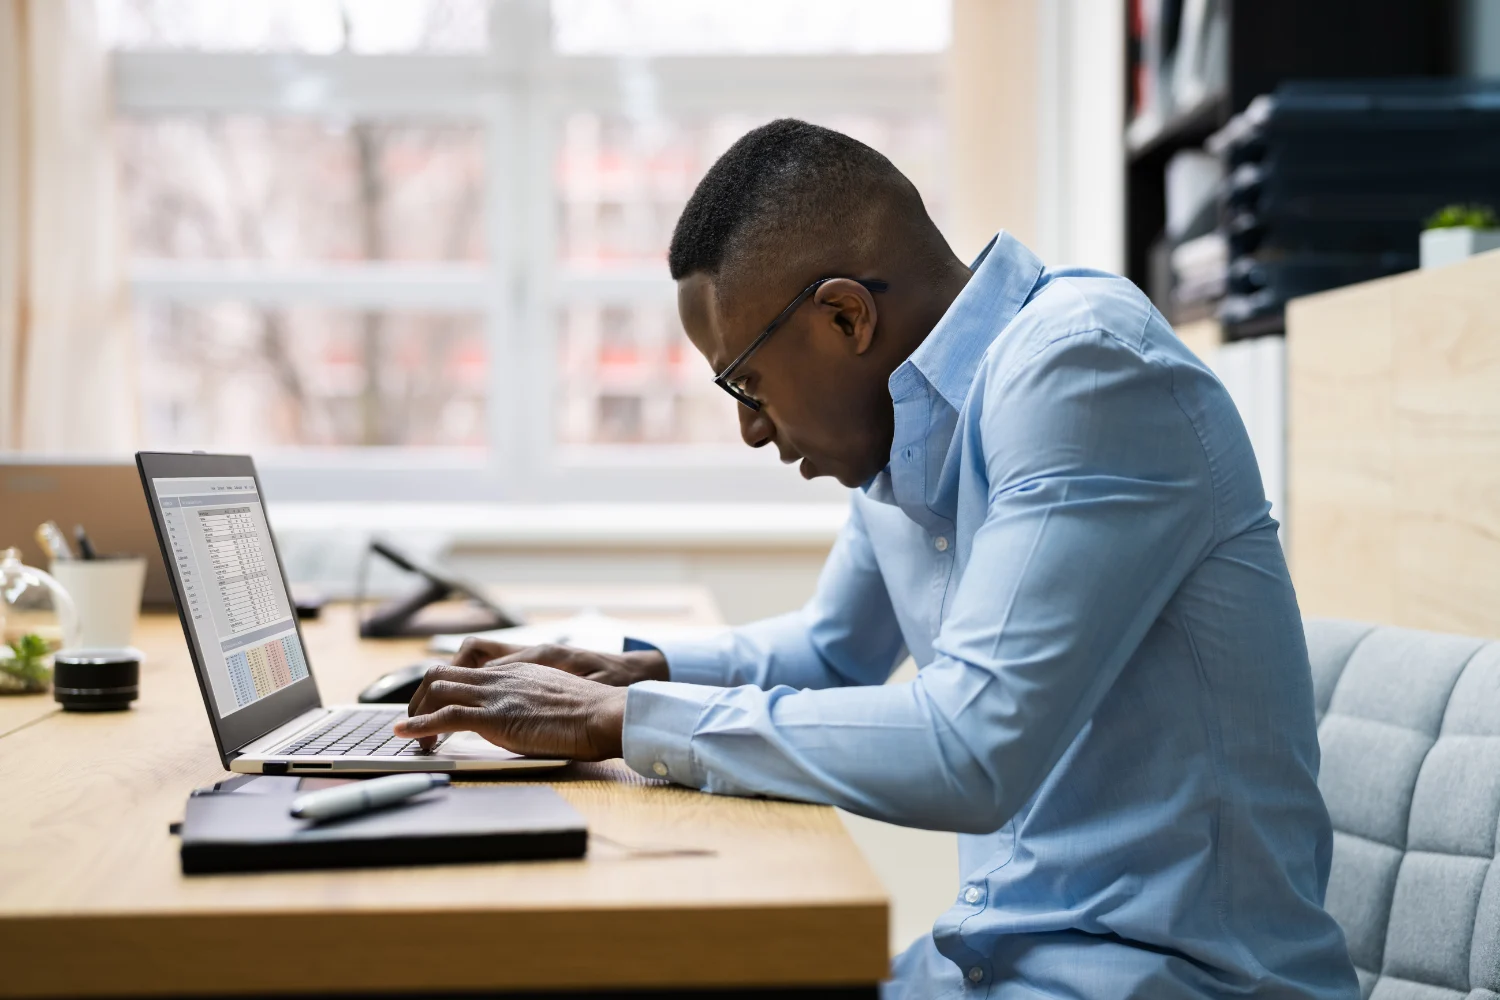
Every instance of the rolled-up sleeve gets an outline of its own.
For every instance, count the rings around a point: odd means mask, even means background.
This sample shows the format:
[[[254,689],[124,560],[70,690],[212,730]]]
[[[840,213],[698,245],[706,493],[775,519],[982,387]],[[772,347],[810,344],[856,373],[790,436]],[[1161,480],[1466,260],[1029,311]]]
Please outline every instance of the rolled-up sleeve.
[[[1095,330],[1058,339],[1003,378],[992,373],[970,402],[985,407],[973,427],[988,484],[986,509],[934,647],[936,656],[911,683],[864,687],[774,685],[775,668],[721,675],[735,687],[711,688],[668,682],[635,685],[628,695],[624,743],[628,763],[647,774],[660,762],[673,780],[717,793],[772,796],[827,803],[893,823],[966,832],[987,832],[1002,826],[1032,794],[1086,722],[1180,584],[1211,547],[1214,535],[1213,478],[1194,426],[1176,402],[1169,370],[1107,332]],[[789,619],[778,641],[792,648],[795,628]],[[817,663],[799,651],[798,663]]]

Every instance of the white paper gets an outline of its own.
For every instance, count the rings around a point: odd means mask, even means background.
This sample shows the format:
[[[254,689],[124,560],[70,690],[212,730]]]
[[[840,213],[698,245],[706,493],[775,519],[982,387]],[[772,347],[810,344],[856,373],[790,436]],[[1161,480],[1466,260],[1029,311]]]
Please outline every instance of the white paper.
[[[621,620],[595,613],[586,613],[556,622],[493,630],[473,634],[480,638],[516,645],[530,646],[548,644],[566,645],[602,652],[621,652],[626,637],[648,642],[694,640],[712,637],[724,630],[718,626],[689,626]],[[468,634],[445,634],[432,637],[429,647],[433,652],[455,654]]]

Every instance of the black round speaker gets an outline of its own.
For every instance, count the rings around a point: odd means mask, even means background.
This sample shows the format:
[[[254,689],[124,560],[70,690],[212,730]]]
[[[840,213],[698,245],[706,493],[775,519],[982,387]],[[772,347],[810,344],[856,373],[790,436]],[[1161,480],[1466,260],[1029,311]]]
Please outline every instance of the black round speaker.
[[[53,655],[53,689],[55,699],[66,711],[113,711],[127,709],[139,692],[139,671],[142,654],[136,649],[121,648],[117,649],[82,649],[62,650]]]

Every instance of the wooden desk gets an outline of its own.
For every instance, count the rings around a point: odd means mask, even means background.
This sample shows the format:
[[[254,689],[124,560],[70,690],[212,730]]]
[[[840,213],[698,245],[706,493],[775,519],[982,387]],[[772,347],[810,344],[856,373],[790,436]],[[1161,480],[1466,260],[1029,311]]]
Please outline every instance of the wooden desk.
[[[618,763],[573,766],[550,783],[586,816],[595,837],[584,860],[334,872],[182,877],[174,838],[167,833],[189,790],[223,777],[177,619],[153,616],[142,623],[137,644],[148,653],[140,701],[128,713],[94,715],[54,712],[41,700],[29,723],[0,738],[0,996],[45,996],[496,992],[564,989],[598,997],[615,987],[663,990],[751,987],[797,996],[870,996],[887,969],[887,899],[881,886],[831,808],[710,796],[641,778]],[[304,630],[324,700],[347,701],[376,674],[419,657],[419,641],[359,642],[348,609],[335,606]],[[671,855],[673,848],[707,849],[708,856]]]

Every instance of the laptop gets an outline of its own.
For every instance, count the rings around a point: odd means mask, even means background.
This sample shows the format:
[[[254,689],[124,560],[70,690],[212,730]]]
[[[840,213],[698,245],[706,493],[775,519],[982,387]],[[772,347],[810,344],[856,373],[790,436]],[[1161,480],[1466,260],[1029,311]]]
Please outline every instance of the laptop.
[[[48,519],[56,522],[72,545],[75,525],[84,526],[96,550],[101,554],[145,556],[147,567],[142,604],[151,607],[172,607],[172,592],[153,531],[151,519],[140,496],[136,466],[126,458],[89,460],[4,455],[0,457],[0,547],[18,546],[25,564],[46,568],[47,559],[35,539],[37,526]]]
[[[234,772],[273,774],[385,774],[417,771],[494,772],[562,767],[568,760],[525,757],[497,747],[472,732],[450,734],[427,752],[415,741],[395,737],[392,727],[406,709],[375,704],[323,706],[289,595],[289,587],[265,513],[260,483],[249,456],[139,452],[136,457],[141,481],[223,766]]]

